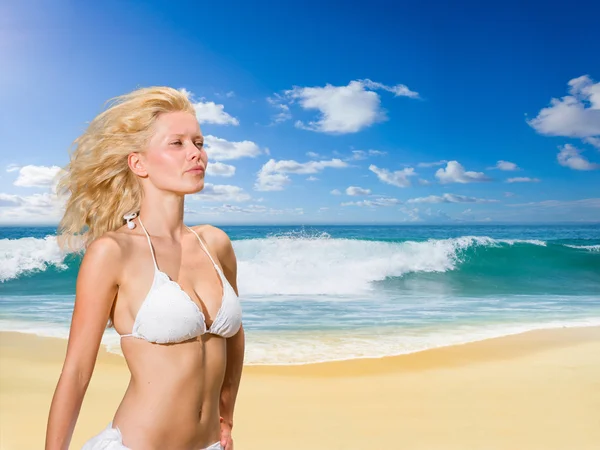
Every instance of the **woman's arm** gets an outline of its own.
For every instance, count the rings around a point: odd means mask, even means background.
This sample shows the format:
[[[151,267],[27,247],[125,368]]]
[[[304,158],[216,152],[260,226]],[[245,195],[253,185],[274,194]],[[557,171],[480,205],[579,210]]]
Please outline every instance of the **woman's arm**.
[[[118,289],[118,279],[121,268],[121,253],[120,246],[113,238],[106,236],[98,239],[89,246],[81,262],[76,284],[76,295],[66,355],[62,370],[52,401],[48,418],[45,450],[67,450],[69,446],[85,393],[93,372],[102,336],[107,324],[112,306]]]
[[[233,425],[234,408],[242,373],[245,347],[245,337],[243,325],[238,332],[233,336],[227,339],[227,359],[225,376],[220,395],[220,414],[223,420],[223,425],[231,429]],[[237,260],[230,240],[225,232],[212,226],[211,239],[215,248],[224,273],[233,288],[238,296],[237,281]]]
[[[233,419],[234,407],[241,378],[243,365],[245,344],[245,338],[243,325],[238,332],[234,336],[227,339],[227,365],[224,380],[221,391],[220,400],[220,415],[225,425],[232,429],[233,425]]]

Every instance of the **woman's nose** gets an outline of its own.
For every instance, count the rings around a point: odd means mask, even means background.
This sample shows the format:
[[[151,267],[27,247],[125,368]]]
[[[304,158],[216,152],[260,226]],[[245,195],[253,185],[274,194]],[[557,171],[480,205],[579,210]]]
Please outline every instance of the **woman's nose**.
[[[195,145],[193,145],[193,148],[188,153],[188,159],[190,160],[199,159],[202,152],[202,149],[199,148]]]

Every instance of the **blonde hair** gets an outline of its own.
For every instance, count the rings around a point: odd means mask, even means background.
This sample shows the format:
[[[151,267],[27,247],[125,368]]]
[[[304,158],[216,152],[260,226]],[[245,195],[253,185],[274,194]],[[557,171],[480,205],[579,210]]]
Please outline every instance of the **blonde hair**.
[[[83,134],[74,141],[69,164],[65,167],[57,186],[57,194],[67,196],[64,214],[59,224],[57,233],[59,246],[64,249],[73,246],[73,238],[80,243],[76,247],[86,248],[92,241],[108,231],[116,230],[124,224],[123,215],[139,211],[143,191],[140,181],[128,167],[128,154],[143,151],[151,135],[152,126],[160,113],[185,111],[195,114],[194,108],[186,93],[169,87],[149,87],[135,90],[127,94],[112,98],[106,103],[111,105],[93,119]]]

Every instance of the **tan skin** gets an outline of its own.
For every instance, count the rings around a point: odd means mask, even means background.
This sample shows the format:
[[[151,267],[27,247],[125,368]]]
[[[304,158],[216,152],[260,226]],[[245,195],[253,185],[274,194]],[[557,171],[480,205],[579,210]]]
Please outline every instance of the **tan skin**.
[[[124,445],[133,449],[156,450],[195,450],[204,448],[220,440],[227,450],[234,450],[231,435],[234,406],[242,370],[245,338],[243,326],[236,335],[227,339],[209,333],[179,344],[161,345],[130,337],[121,340],[123,353],[131,373],[130,382],[112,424],[122,431]],[[112,318],[118,334],[130,334],[138,310],[152,283],[154,267],[146,236],[135,218],[136,227],[132,230],[125,226],[101,236],[88,247],[81,264],[76,286],[76,297],[66,357],[50,410],[46,440],[46,450],[64,450],[68,448],[86,390],[92,375],[102,336],[108,319]],[[140,216],[151,238],[159,269],[179,284],[205,314],[207,327],[211,325],[220,307],[223,290],[219,276],[197,239],[183,224],[184,195],[201,191],[204,186],[204,172],[188,172],[191,167],[207,167],[207,158],[197,120],[191,113],[173,112],[159,115],[153,128],[153,134],[144,152],[129,154],[128,166],[140,179],[144,192]],[[236,292],[236,260],[230,240],[220,229],[205,224],[195,228]]]

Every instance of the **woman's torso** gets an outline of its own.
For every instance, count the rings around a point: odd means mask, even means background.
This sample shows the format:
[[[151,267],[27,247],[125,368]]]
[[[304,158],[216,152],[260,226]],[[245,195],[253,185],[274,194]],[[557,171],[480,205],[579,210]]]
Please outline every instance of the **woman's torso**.
[[[124,397],[114,417],[113,425],[121,430],[125,446],[151,450],[163,448],[188,450],[206,447],[219,439],[219,399],[226,366],[226,340],[208,332],[192,339],[172,344],[158,344],[134,337],[124,337],[121,341],[123,353],[131,373],[131,379]],[[221,305],[224,287],[210,259],[200,246],[196,237],[187,229],[181,239],[181,250],[174,244],[152,236],[152,246],[157,263],[161,271],[170,276],[202,311],[206,320],[206,326],[210,327]],[[130,334],[137,314],[153,283],[154,277],[154,262],[146,236],[124,231],[118,238],[127,257],[113,312],[113,325],[119,334]],[[208,248],[216,262],[216,254]],[[203,236],[201,227],[198,232]]]

